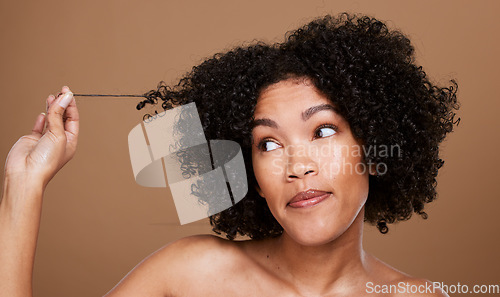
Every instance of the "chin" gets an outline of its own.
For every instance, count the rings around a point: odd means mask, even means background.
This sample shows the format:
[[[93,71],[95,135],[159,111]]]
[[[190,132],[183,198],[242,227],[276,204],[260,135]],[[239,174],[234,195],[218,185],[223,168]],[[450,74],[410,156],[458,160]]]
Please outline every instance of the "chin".
[[[337,240],[348,233],[358,234],[362,230],[364,214],[364,206],[360,209],[354,210],[351,206],[343,211],[333,210],[329,209],[323,216],[314,216],[303,214],[295,215],[286,219],[282,225],[286,234],[297,243],[304,246],[320,246]]]
[[[296,242],[301,245],[306,246],[320,246],[334,241],[343,235],[350,226],[349,224],[342,225],[340,224],[322,224],[317,222],[315,223],[310,223],[299,226],[292,226],[289,228],[285,229],[286,234]]]

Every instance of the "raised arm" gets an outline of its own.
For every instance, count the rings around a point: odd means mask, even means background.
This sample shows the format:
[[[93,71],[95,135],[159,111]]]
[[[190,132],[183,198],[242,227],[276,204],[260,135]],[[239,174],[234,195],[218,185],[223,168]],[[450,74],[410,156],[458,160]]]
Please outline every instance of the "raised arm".
[[[53,177],[75,154],[77,143],[79,127],[79,116],[75,101],[69,88],[63,87],[61,95],[56,98],[52,96],[47,97],[47,115],[43,114],[38,115],[31,134],[23,136],[16,142],[9,152],[5,166],[2,199],[0,203],[0,297],[21,297],[32,296],[32,278],[34,258],[40,221],[43,193],[48,183]]]
[[[43,114],[38,115],[31,134],[23,136],[15,143],[8,155],[5,166],[2,198],[0,202],[0,297],[32,297],[32,277],[36,246],[39,229],[44,190],[51,179],[75,155],[79,129],[79,115],[75,101],[69,88],[63,87],[61,95],[56,98],[52,95],[47,98],[47,115]],[[186,291],[190,284],[184,276],[191,276],[200,268],[195,264],[189,264],[193,259],[192,255],[200,255],[207,245],[215,244],[217,241],[210,237],[201,236],[181,240],[160,249],[140,263],[106,295],[110,297],[149,296],[175,296],[175,290]]]

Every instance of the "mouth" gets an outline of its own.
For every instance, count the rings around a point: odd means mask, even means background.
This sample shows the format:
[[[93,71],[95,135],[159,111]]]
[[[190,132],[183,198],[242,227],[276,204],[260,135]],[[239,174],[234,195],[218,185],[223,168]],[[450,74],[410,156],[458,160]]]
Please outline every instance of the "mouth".
[[[310,189],[305,191],[300,192],[293,197],[287,205],[293,208],[305,208],[310,207],[316,205],[320,203],[329,197],[333,193],[319,190]]]

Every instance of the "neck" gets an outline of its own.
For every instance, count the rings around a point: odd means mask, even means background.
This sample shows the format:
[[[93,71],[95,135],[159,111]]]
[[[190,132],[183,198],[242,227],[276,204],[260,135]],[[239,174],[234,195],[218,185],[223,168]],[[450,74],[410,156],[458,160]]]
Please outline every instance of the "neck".
[[[362,237],[364,212],[362,209],[350,227],[341,235],[337,238],[327,243],[317,246],[305,246],[298,243],[291,238],[286,232],[274,241],[273,250],[275,268],[280,270],[279,274],[300,291],[306,291],[303,293],[322,293],[334,291],[352,285],[352,279],[359,279],[360,273],[366,274],[367,266],[365,256],[362,246]]]

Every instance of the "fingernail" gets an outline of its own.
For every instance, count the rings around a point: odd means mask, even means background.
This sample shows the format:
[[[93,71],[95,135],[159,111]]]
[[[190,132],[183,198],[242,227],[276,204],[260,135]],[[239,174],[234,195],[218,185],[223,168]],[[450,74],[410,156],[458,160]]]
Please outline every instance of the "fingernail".
[[[73,98],[73,94],[72,92],[68,92],[63,95],[63,97],[59,100],[58,104],[62,107],[65,108],[69,105]]]

